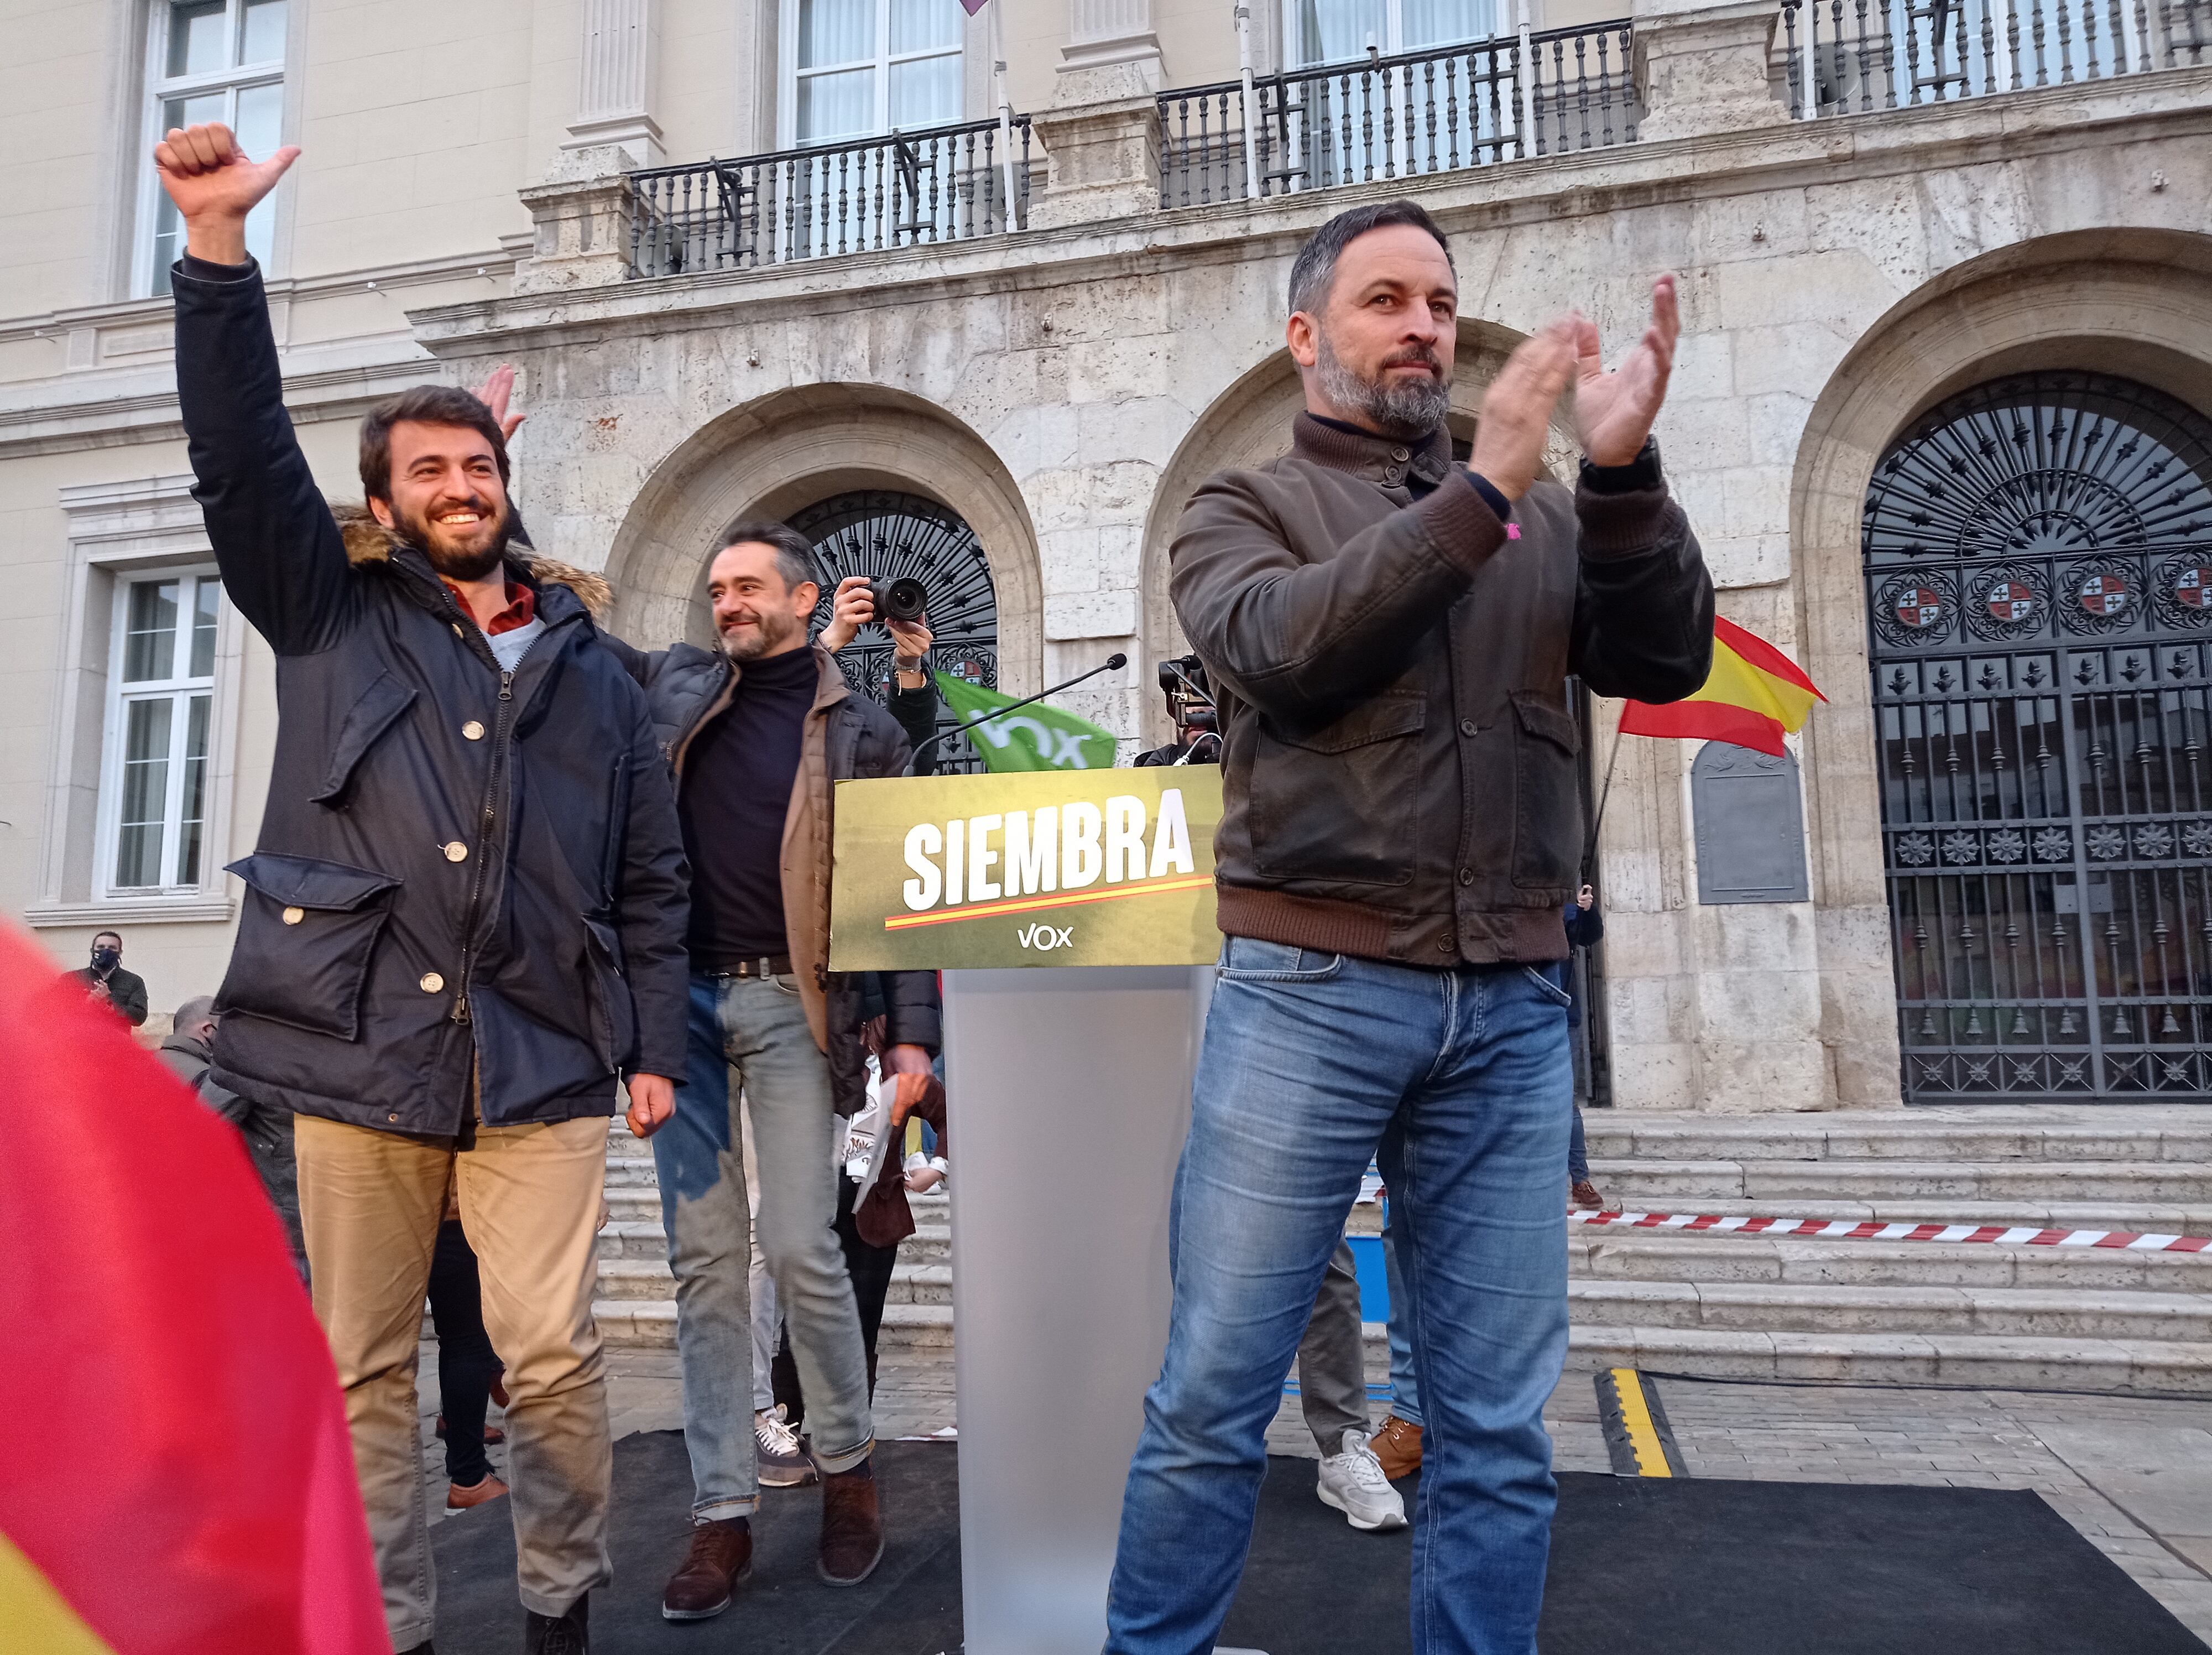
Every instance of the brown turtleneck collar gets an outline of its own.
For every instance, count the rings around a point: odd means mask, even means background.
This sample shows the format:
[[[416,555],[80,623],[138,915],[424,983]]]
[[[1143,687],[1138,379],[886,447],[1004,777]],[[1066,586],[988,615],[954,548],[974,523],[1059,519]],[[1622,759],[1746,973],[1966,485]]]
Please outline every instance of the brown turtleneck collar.
[[[1389,487],[1404,487],[1409,472],[1433,488],[1450,477],[1454,465],[1449,429],[1440,424],[1424,437],[1408,441],[1366,432],[1301,411],[1293,422],[1293,453],[1310,462]]]

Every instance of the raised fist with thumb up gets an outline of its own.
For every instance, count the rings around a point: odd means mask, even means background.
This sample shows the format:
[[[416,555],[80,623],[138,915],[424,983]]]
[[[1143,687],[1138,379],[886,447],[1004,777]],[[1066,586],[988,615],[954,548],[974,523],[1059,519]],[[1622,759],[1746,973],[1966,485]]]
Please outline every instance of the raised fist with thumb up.
[[[247,259],[245,228],[248,213],[270,193],[301,151],[295,146],[282,147],[265,160],[255,162],[244,154],[229,128],[219,123],[170,130],[154,151],[160,180],[187,226],[186,250],[193,256],[216,263],[238,265]]]

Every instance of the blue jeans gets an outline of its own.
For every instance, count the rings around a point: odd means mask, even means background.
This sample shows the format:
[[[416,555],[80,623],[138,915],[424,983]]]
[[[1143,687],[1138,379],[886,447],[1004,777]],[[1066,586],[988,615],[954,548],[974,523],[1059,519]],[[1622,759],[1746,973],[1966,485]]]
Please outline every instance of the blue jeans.
[[[1424,1425],[1414,1363],[1411,1329],[1413,1307],[1400,1271],[1393,1227],[1396,1202],[1387,1202],[1382,1243],[1389,1306],[1387,1323],[1391,1390],[1390,1415],[1417,1427]]]
[[[692,977],[688,1061],[672,1117],[652,1138],[672,1271],[677,1278],[678,1333],[687,1446],[695,1479],[695,1522],[750,1515],[760,1494],[753,1426],[754,1360],[748,1274],[754,1233],[767,1260],[799,1372],[817,1460],[826,1471],[848,1470],[866,1458],[873,1445],[866,1360],[854,1290],[838,1238],[831,1081],[826,1057],[814,1043],[796,985],[789,979]],[[760,1212],[750,1214],[742,1160],[740,1089],[752,1129],[760,1192]]]
[[[1194,1086],[1192,1124],[1175,1184],[1170,1238],[1173,1297],[1169,1342],[1127,1482],[1108,1609],[1109,1655],[1206,1655],[1237,1591],[1267,1463],[1265,1433],[1369,1159],[1376,1156],[1391,1195],[1400,1266],[1414,1307],[1412,1354],[1430,1410],[1414,1530],[1410,1615],[1415,1655],[1534,1655],[1556,1492],[1541,1409],[1562,1370],[1567,1337],[1565,1238],[1559,1182],[1572,1103],[1565,994],[1522,966],[1432,972],[1234,937],[1226,943]]]

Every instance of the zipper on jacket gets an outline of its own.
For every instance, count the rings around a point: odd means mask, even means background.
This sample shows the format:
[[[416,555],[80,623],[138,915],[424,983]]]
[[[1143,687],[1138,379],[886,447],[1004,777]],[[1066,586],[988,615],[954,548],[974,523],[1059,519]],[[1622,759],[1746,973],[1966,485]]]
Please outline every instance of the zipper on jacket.
[[[497,788],[504,767],[515,670],[501,670],[489,765],[479,822],[477,863],[462,927],[459,990],[451,1016],[453,1022],[465,1026],[472,1023],[469,997],[475,928],[489,871],[491,836],[496,822]]]

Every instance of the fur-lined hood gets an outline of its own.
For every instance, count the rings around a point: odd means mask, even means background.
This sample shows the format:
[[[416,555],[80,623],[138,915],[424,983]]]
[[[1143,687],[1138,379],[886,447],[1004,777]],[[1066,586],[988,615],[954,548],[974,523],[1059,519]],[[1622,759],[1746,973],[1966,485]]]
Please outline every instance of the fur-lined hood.
[[[582,601],[595,624],[604,624],[613,606],[613,587],[602,575],[541,555],[519,536],[510,542],[507,557],[538,583],[566,586]],[[356,566],[384,563],[404,544],[395,533],[378,522],[365,506],[349,503],[332,506],[331,514],[338,526],[349,562]]]

